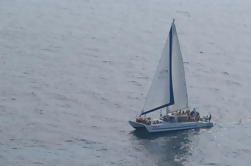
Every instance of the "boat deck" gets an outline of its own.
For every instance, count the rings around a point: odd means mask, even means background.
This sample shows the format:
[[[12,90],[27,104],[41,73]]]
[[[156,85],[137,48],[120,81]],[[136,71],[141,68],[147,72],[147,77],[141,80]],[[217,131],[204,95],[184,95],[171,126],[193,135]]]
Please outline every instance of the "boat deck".
[[[213,127],[213,123],[208,121],[203,121],[185,122],[167,122],[163,121],[157,124],[146,124],[133,121],[129,121],[129,124],[136,129],[144,128],[149,132],[160,132],[169,131],[184,130],[189,129],[202,128]]]

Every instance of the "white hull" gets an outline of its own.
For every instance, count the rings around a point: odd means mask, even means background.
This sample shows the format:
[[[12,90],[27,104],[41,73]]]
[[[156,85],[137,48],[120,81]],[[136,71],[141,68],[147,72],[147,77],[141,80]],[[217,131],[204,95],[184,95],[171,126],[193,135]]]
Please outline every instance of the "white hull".
[[[204,122],[200,121],[192,122],[163,122],[159,124],[154,124],[148,125],[141,123],[140,123],[133,121],[129,121],[129,124],[136,129],[144,128],[150,133],[159,132],[174,131],[190,129],[200,128],[213,127],[213,123],[211,122]]]

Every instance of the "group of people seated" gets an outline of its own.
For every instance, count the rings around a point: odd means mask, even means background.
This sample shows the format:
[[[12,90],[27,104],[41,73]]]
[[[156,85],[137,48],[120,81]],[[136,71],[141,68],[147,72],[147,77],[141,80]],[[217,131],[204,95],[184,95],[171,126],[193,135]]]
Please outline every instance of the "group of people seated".
[[[145,118],[147,117],[138,117],[137,119],[136,117],[136,122],[145,124],[150,125],[151,123],[151,118],[149,117]]]
[[[170,113],[164,116],[163,117],[161,112],[160,116],[160,120],[153,120],[149,117],[140,117],[136,118],[136,122],[137,122],[149,125],[152,124],[158,124],[162,122],[160,121],[173,122],[187,122],[204,121],[209,121],[210,123],[211,118],[211,114],[208,116],[204,116],[206,117],[201,118],[199,112],[197,112],[194,108],[191,112],[188,108],[187,110],[179,110],[175,112]]]
[[[185,111],[181,111],[181,110],[177,112],[175,112],[177,116],[178,115],[186,115],[188,121],[196,121],[200,120],[200,116],[199,112],[197,112],[194,108],[191,112],[189,109]]]
[[[162,120],[170,122],[185,122],[194,121],[198,121],[200,120],[200,116],[199,112],[197,112],[194,108],[192,111],[188,110],[182,110],[184,111],[178,110],[180,111],[172,112],[171,114],[167,114],[166,116],[161,117]]]

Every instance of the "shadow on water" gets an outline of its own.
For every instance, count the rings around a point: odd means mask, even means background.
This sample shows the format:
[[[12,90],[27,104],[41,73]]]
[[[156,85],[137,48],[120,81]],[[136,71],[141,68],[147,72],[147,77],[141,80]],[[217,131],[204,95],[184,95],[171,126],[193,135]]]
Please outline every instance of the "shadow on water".
[[[135,148],[141,147],[147,151],[156,163],[159,166],[165,166],[169,165],[174,166],[183,166],[189,156],[192,155],[191,150],[192,152],[191,147],[190,147],[194,137],[199,134],[199,129],[194,130],[175,131],[171,132],[155,133],[153,134],[149,133],[145,130],[136,130],[131,132],[133,142],[135,146]]]

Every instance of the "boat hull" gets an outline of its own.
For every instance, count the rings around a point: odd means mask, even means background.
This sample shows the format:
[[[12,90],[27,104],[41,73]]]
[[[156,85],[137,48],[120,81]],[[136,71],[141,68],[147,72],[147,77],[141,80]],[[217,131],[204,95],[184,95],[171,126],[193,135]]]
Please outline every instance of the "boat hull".
[[[133,121],[129,121],[129,123],[132,127],[136,129],[141,128],[145,128],[145,125],[144,124]]]
[[[211,122],[204,122],[200,121],[192,122],[163,122],[159,124],[155,124],[149,125],[144,124],[132,121],[129,121],[129,124],[136,129],[140,129],[145,128],[149,133],[160,132],[174,131],[183,130],[199,128],[204,128],[213,127],[213,123]]]

